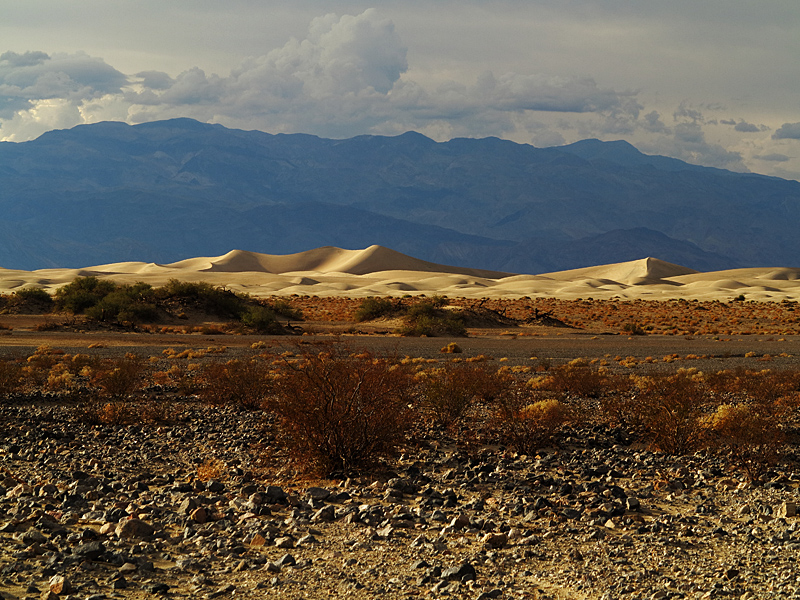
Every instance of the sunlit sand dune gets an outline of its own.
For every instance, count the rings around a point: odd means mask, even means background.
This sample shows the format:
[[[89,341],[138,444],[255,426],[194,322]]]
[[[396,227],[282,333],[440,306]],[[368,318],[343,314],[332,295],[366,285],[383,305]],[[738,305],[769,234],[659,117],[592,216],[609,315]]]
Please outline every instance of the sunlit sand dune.
[[[752,268],[703,273],[654,258],[536,275],[514,274],[441,265],[420,260],[380,246],[372,246],[361,251],[327,247],[287,255],[269,255],[237,250],[218,257],[198,257],[163,265],[143,262],[123,262],[76,269],[46,269],[31,271],[0,269],[0,292],[7,293],[27,287],[38,287],[52,292],[78,277],[94,276],[124,283],[146,282],[154,286],[162,285],[171,279],[206,282],[256,296],[287,295],[349,296],[353,297],[445,294],[454,297],[556,297],[565,299],[588,298],[600,299],[609,298],[666,300],[678,298],[726,301],[743,294],[746,299],[779,301],[800,299],[800,269],[776,267]]]

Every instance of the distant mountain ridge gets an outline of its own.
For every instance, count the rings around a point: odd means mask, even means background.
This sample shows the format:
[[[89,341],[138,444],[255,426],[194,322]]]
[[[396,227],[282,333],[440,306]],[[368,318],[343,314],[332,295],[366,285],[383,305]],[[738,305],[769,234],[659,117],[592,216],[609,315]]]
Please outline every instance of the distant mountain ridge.
[[[628,143],[586,140],[562,147],[541,149],[495,138],[450,140],[441,144],[413,131],[396,137],[366,136],[334,141],[303,134],[273,134],[229,129],[184,118],[136,125],[106,122],[49,132],[27,143],[0,143],[0,267],[30,269],[134,260],[167,263],[194,256],[221,255],[236,247],[267,254],[295,253],[322,246],[361,248],[377,244],[435,263],[521,273],[542,273],[654,257],[702,271],[754,266],[800,266],[800,182],[694,166],[672,158],[644,155]]]

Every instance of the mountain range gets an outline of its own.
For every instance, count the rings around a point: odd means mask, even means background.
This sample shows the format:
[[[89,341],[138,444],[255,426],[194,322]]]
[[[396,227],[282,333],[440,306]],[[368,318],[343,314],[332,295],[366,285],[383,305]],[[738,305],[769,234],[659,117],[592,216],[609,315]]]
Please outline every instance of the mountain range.
[[[498,139],[457,139],[439,143],[413,131],[395,137],[367,136],[336,140],[301,134],[277,134],[229,129],[187,118],[133,125],[105,122],[52,131],[25,143],[0,142],[0,267],[25,270],[127,261],[172,262],[195,256],[222,255],[236,247],[267,254],[290,254],[322,246],[362,248],[377,244],[432,262],[517,273],[541,273],[654,257],[701,271],[760,266],[800,266],[800,182],[696,166],[672,158],[645,155],[626,142],[583,141],[562,147],[540,148]]]

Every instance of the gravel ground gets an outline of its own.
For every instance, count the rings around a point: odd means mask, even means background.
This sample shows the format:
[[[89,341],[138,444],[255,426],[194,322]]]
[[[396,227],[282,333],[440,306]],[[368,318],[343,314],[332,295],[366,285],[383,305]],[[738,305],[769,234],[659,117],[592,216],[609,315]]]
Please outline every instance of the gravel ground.
[[[534,598],[539,599],[800,598],[797,558],[800,542],[798,453],[791,449],[763,486],[753,486],[722,459],[700,455],[676,458],[639,449],[623,432],[599,428],[572,431],[561,444],[533,456],[521,456],[496,448],[464,448],[443,431],[431,430],[380,473],[321,481],[298,478],[287,469],[266,416],[181,402],[174,422],[160,426],[107,427],[85,424],[68,404],[41,401],[0,404],[0,598],[211,598]],[[734,368],[797,368],[797,338],[739,337],[592,336],[570,333],[528,336],[479,333],[456,341],[465,351],[457,357],[492,356],[498,365],[535,365],[538,360],[566,361],[577,357],[604,360],[617,369]],[[24,355],[43,343],[72,352],[160,355],[165,348],[228,347],[222,358],[253,354],[252,343],[263,340],[272,350],[291,349],[294,344],[330,341],[330,335],[290,339],[243,336],[80,334],[15,331],[0,338],[0,353]],[[340,336],[351,345],[391,353],[449,360],[438,350],[452,339]],[[619,367],[616,356],[638,358],[634,367]]]
[[[524,457],[493,448],[465,453],[442,432],[433,432],[375,476],[326,481],[292,480],[272,450],[270,428],[261,415],[185,404],[176,423],[159,427],[112,427],[83,425],[69,406],[39,403],[0,406],[0,595],[4,598],[266,598],[544,598],[643,599],[680,598],[799,598],[800,588],[796,559],[800,545],[800,522],[795,515],[799,479],[795,461],[773,471],[767,485],[754,488],[720,460],[699,455],[676,459],[630,446],[621,431],[596,430],[573,431],[560,448]]]

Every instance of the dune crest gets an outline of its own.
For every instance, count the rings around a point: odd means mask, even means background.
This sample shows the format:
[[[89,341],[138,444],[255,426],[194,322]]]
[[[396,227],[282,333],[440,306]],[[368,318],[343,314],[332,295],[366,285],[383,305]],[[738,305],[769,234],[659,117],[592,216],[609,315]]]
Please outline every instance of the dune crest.
[[[632,261],[537,275],[513,274],[443,265],[420,260],[385,247],[374,245],[358,251],[327,246],[289,255],[269,255],[235,249],[221,256],[191,258],[168,264],[121,262],[77,269],[46,269],[30,272],[0,268],[0,292],[8,293],[30,286],[53,291],[80,276],[94,276],[129,284],[141,281],[158,287],[170,280],[201,281],[258,296],[285,295],[353,296],[398,296],[406,294],[442,294],[454,297],[529,297],[650,299],[663,300],[678,298],[728,301],[743,294],[747,300],[800,300],[800,268],[752,268],[703,273],[652,257]]]

